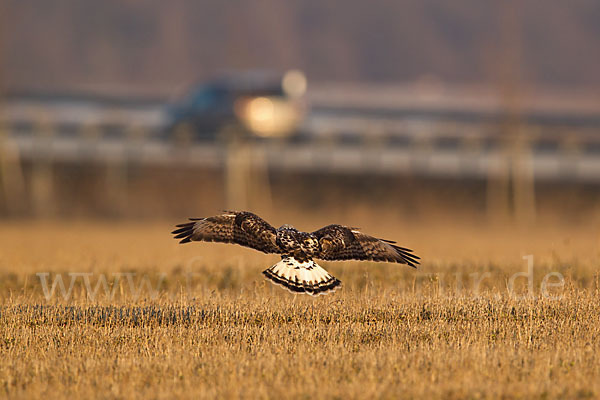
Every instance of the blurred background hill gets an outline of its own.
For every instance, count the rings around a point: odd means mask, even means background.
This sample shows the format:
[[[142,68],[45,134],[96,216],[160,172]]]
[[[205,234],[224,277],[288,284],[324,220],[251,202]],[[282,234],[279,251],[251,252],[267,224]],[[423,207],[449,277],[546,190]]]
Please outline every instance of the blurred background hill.
[[[137,90],[144,93],[171,95],[174,87],[209,78],[225,69],[267,68],[277,70],[301,68],[311,81],[411,82],[426,79],[445,83],[477,85],[495,84],[502,75],[501,66],[508,56],[502,44],[514,37],[518,40],[519,79],[529,88],[567,88],[571,90],[600,91],[600,3],[587,0],[534,0],[516,3],[517,11],[507,8],[505,2],[471,0],[343,1],[285,1],[266,0],[247,2],[128,0],[56,0],[4,1],[2,15],[4,80],[9,90],[68,89]]]

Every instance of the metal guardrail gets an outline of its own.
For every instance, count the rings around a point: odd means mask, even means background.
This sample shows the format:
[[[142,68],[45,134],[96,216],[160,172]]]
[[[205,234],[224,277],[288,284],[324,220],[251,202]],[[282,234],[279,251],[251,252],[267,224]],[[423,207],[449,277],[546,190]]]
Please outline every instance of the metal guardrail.
[[[117,210],[121,209],[127,195],[128,176],[127,169],[131,166],[186,167],[221,169],[225,172],[227,207],[244,208],[251,191],[260,192],[263,204],[270,200],[269,173],[278,171],[326,174],[348,174],[363,175],[384,174],[464,180],[472,179],[488,181],[488,209],[495,210],[498,198],[501,209],[513,192],[515,214],[535,216],[534,181],[564,181],[600,184],[600,133],[597,127],[550,126],[520,125],[507,128],[501,124],[440,120],[383,118],[376,119],[357,116],[312,115],[305,123],[303,133],[289,138],[265,139],[243,137],[234,134],[214,135],[215,141],[195,142],[189,132],[179,132],[173,139],[160,134],[161,119],[156,110],[87,111],[79,114],[63,110],[58,113],[33,109],[9,115],[0,113],[0,195],[6,214],[24,215],[23,207],[32,207],[34,215],[51,215],[54,202],[52,168],[55,163],[79,165],[95,164],[105,169],[106,200]],[[30,173],[24,174],[24,165],[30,165]]]
[[[465,136],[419,137],[414,135],[394,136],[394,142],[383,140],[345,141],[329,137],[301,141],[289,140],[250,140],[241,142],[253,158],[263,158],[268,168],[275,170],[361,174],[394,174],[454,178],[486,178],[510,163],[514,155],[498,137],[491,142],[483,137]],[[73,163],[121,163],[147,165],[186,165],[200,167],[220,168],[225,165],[228,149],[226,143],[218,142],[193,143],[184,145],[154,138],[146,139],[135,136],[105,138],[91,133],[75,137],[66,137],[43,135],[7,136],[0,144],[0,151],[8,149],[11,154],[18,154],[17,158],[24,161],[49,160]],[[519,157],[524,157],[531,166],[536,180],[568,180],[600,183],[600,140],[594,143],[592,150],[586,151],[585,144],[591,143],[589,137],[579,136],[576,140],[572,138],[561,140],[545,149],[547,142],[530,142],[520,150]]]
[[[519,127],[519,149],[515,149],[499,124],[436,120],[362,117],[358,114],[341,117],[332,114],[314,113],[304,124],[304,133],[285,139],[247,139],[240,141],[251,156],[263,158],[267,168],[315,172],[401,174],[462,178],[485,178],[505,169],[516,156],[531,165],[534,179],[600,182],[600,127],[547,126],[523,125]],[[180,164],[218,168],[225,165],[229,146],[216,135],[214,142],[193,142],[190,132],[183,141],[171,140],[159,134],[164,119],[159,108],[138,108],[133,110],[81,108],[76,104],[46,109],[24,105],[10,107],[0,114],[0,125],[3,133],[0,139],[0,157],[4,152],[4,158],[22,161],[48,160],[77,163]]]

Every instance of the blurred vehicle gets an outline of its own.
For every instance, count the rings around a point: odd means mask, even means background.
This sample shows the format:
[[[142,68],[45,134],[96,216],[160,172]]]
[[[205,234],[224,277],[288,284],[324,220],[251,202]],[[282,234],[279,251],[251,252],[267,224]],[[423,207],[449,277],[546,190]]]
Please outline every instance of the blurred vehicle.
[[[276,137],[289,136],[295,133],[303,119],[305,112],[302,98],[306,89],[306,78],[301,71],[291,70],[282,75],[276,75],[265,73],[249,72],[223,77],[194,87],[184,98],[168,107],[167,112],[166,136],[177,141],[185,138],[193,140],[214,140],[225,131],[253,135],[260,137]]]

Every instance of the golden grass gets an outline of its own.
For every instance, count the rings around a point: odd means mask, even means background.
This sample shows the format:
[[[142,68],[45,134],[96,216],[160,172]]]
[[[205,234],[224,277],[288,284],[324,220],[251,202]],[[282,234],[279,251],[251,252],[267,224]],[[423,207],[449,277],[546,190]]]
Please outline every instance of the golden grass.
[[[344,283],[344,288],[333,295],[313,298],[292,295],[264,281],[259,273],[278,259],[242,248],[212,244],[177,245],[168,234],[172,223],[120,224],[78,223],[5,223],[0,228],[0,397],[19,398],[228,398],[233,397],[258,398],[418,398],[591,398],[600,396],[600,299],[598,276],[598,230],[594,227],[546,227],[526,231],[451,224],[420,224],[405,232],[390,225],[368,226],[368,218],[361,221],[365,231],[400,240],[400,244],[415,248],[425,261],[419,270],[388,264],[360,263],[321,263]],[[37,274],[48,273],[50,282],[59,274],[68,286],[69,273],[94,273],[88,278],[94,288],[100,277],[105,276],[115,297],[105,296],[102,287],[92,300],[80,275],[76,280],[70,299],[64,301],[58,291],[47,301]],[[506,290],[511,274],[528,269],[522,255],[534,255],[533,298],[517,299]],[[565,277],[565,286],[549,289],[557,299],[543,298],[540,288],[545,274],[558,271]],[[129,273],[135,288],[145,278],[157,292],[145,288],[136,296],[122,273]],[[524,294],[526,278],[517,279],[516,294]],[[473,283],[487,273],[477,290]]]

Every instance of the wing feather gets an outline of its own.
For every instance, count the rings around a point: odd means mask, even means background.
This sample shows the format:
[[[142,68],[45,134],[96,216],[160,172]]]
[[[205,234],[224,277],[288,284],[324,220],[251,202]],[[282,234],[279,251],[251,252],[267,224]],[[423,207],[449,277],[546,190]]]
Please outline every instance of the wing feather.
[[[317,237],[321,246],[321,250],[318,258],[325,260],[346,260],[350,259],[359,260],[384,261],[405,264],[415,268],[419,263],[420,258],[412,253],[412,250],[395,245],[396,242],[384,239],[380,239],[364,234],[355,228],[351,228],[340,225],[329,225],[312,233]]]
[[[253,213],[245,212],[227,211],[220,215],[204,218],[190,218],[190,222],[175,225],[177,229],[172,232],[175,239],[181,239],[180,243],[187,243],[191,241],[202,241],[213,242],[232,243],[252,248],[267,253],[275,253],[279,254],[280,250],[276,243],[276,230],[267,222]]]

